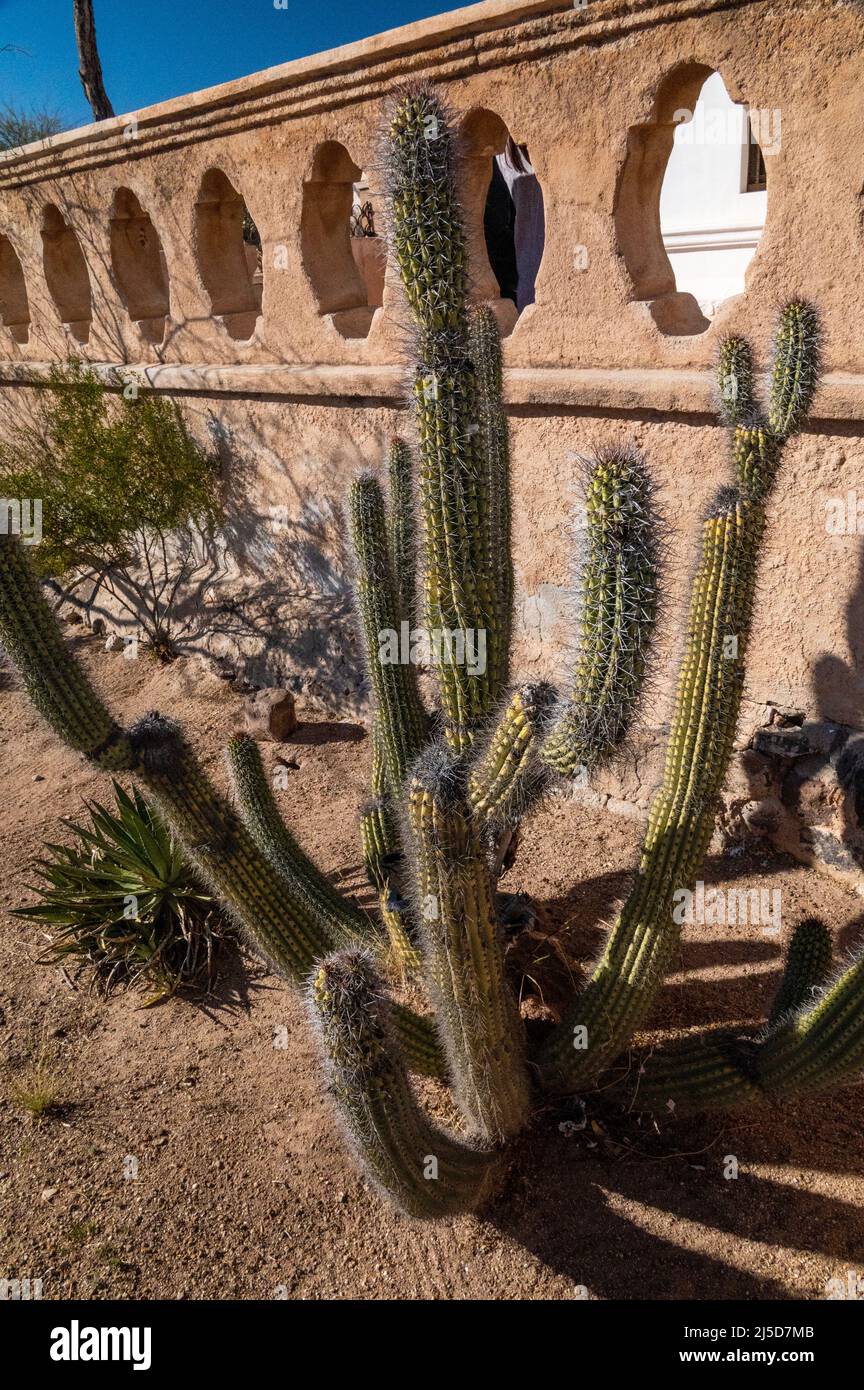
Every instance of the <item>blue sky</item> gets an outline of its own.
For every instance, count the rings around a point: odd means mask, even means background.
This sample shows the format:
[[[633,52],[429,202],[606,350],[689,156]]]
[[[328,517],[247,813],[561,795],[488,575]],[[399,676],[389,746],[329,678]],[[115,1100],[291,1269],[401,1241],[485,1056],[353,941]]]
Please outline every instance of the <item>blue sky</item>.
[[[287,8],[276,8],[272,0],[95,0],[94,10],[106,89],[118,114],[374,34],[420,18],[462,7],[451,0],[287,0]],[[9,44],[22,51],[0,52],[0,103],[56,111],[69,127],[92,120],[78,80],[72,17],[72,0],[0,0],[0,47]]]

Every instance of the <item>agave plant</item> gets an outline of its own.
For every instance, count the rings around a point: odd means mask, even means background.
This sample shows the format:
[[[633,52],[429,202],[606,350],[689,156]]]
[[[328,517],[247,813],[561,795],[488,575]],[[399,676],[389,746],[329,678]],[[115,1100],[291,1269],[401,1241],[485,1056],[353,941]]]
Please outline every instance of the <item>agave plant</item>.
[[[155,987],[154,1002],[184,985],[200,985],[211,980],[215,947],[225,931],[219,907],[190,868],[183,848],[137,788],[128,793],[115,781],[116,814],[97,802],[86,802],[91,822],[86,825],[64,817],[62,822],[75,838],[73,844],[45,843],[49,856],[34,865],[40,883],[31,886],[39,896],[37,903],[13,910],[15,915],[50,928],[50,940],[42,959],[54,962],[71,961],[92,966],[94,986],[107,993],[115,984],[143,982]]]
[[[579,643],[567,689],[510,683],[509,662],[513,601],[507,423],[503,403],[500,341],[492,311],[468,300],[467,249],[458,196],[458,157],[447,112],[433,90],[414,86],[396,97],[386,123],[391,248],[414,329],[412,394],[417,453],[402,439],[391,446],[389,499],[377,476],[358,477],[349,504],[358,609],[373,699],[371,799],[361,814],[364,853],[393,955],[423,983],[431,1011],[418,1013],[398,1001],[384,979],[387,955],[365,914],[342,896],[303,851],[279,813],[255,743],[240,735],[228,747],[237,809],[217,794],[176,723],[157,713],[120,728],[65,647],[15,538],[0,537],[0,634],[19,666],[32,700],[63,740],[105,770],[127,769],[139,777],[211,886],[273,966],[305,991],[331,1094],[350,1144],[367,1175],[406,1212],[435,1218],[474,1208],[494,1189],[508,1141],[525,1127],[537,1098],[583,1094],[626,1055],[675,956],[680,934],[675,895],[694,886],[711,835],[718,797],[733,749],[755,601],[757,571],[772,493],[786,444],[806,419],[818,378],[818,322],[811,305],[794,299],[781,312],[765,410],[758,405],[750,347],[739,337],[724,342],[720,362],[720,407],[730,440],[730,482],[712,501],[703,519],[662,783],[655,795],[633,884],[588,979],[547,1035],[528,1038],[508,977],[497,878],[505,845],[526,808],[550,780],[591,775],[620,749],[637,711],[659,605],[657,518],[646,463],[632,448],[600,453],[588,469]],[[803,924],[795,936],[781,998],[763,1033],[743,1041],[711,1029],[682,1048],[658,1049],[640,1070],[637,1103],[656,1108],[749,1104],[834,1087],[856,1076],[864,1060],[864,956],[830,979],[819,925]],[[433,658],[440,699],[430,708],[394,636],[412,628],[418,611]],[[419,1102],[411,1072],[446,1080],[461,1121],[452,1133],[433,1123]]]

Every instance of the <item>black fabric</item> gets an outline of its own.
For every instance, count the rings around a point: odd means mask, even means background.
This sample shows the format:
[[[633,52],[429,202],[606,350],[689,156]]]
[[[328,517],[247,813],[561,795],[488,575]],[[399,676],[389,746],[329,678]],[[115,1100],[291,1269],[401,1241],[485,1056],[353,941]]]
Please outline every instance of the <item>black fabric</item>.
[[[499,285],[501,297],[517,302],[518,275],[515,245],[515,205],[497,162],[492,160],[493,170],[484,213],[484,229],[487,252],[491,266]]]

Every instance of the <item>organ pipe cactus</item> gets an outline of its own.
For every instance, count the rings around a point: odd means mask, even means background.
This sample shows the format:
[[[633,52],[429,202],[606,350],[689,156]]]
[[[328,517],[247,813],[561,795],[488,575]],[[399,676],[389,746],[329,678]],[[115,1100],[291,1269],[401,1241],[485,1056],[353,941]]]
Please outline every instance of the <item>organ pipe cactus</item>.
[[[719,361],[720,409],[730,433],[734,476],[704,515],[662,782],[654,798],[635,879],[590,977],[557,1024],[529,1042],[508,976],[498,881],[503,844],[539,792],[601,768],[623,746],[640,706],[660,606],[662,534],[646,462],[634,448],[607,449],[585,463],[578,634],[570,686],[559,693],[546,683],[508,686],[513,595],[507,422],[502,401],[501,346],[492,310],[468,303],[466,241],[458,198],[458,157],[448,114],[432,89],[415,85],[394,99],[385,122],[391,247],[415,336],[410,388],[416,440],[389,446],[387,493],[376,475],[357,478],[348,505],[358,612],[373,705],[371,798],[361,813],[362,850],[385,930],[336,892],[280,817],[256,745],[238,735],[227,750],[236,807],[217,794],[178,727],[158,714],[121,730],[64,647],[16,537],[0,537],[0,635],[19,665],[32,699],[61,738],[100,767],[140,778],[212,887],[228,904],[261,954],[305,992],[333,1102],[357,1160],[376,1186],[413,1216],[438,1217],[473,1209],[494,1189],[506,1144],[529,1119],[533,1098],[583,1092],[631,1046],[677,949],[674,895],[694,883],[706,850],[736,731],[767,510],[785,444],[806,418],[818,378],[817,320],[813,308],[796,300],[780,313],[767,417],[759,417],[750,347],[740,338],[724,342]],[[636,1104],[661,1109],[742,1104],[839,1085],[864,1064],[864,960],[855,961],[830,983],[830,944],[821,925],[807,922],[793,937],[786,977],[764,1033],[746,1038],[711,1031],[682,1047],[656,1050],[637,1070]],[[448,1083],[455,1117],[449,1131],[426,1119],[411,1072]],[[425,663],[437,680],[439,700],[428,702],[403,642],[423,622]],[[430,1009],[415,1011],[395,995],[406,980],[425,989]]]

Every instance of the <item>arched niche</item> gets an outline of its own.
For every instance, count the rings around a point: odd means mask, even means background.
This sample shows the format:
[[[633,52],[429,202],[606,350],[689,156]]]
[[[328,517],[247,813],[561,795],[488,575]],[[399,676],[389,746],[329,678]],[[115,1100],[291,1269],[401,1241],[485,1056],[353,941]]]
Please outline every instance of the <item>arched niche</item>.
[[[503,336],[512,331],[523,308],[534,300],[534,286],[539,270],[545,236],[543,197],[539,181],[531,168],[528,156],[519,148],[515,156],[522,168],[512,162],[508,153],[510,133],[503,119],[491,111],[480,107],[467,113],[458,131],[462,157],[460,189],[468,244],[471,297],[493,304]],[[529,217],[539,235],[531,242],[519,239],[519,217]],[[499,281],[493,262],[497,262],[503,285]],[[516,292],[518,304],[509,296]]]
[[[330,317],[335,328],[346,338],[365,338],[369,333],[376,306],[369,303],[367,281],[352,250],[351,223],[355,185],[362,179],[362,172],[341,143],[330,139],[315,149],[308,175],[304,181],[301,216],[301,251],[304,267],[315,296],[319,314]]]
[[[26,344],[29,336],[30,317],[25,278],[19,257],[8,237],[0,233],[0,321],[18,344]]]
[[[60,318],[71,334],[82,344],[88,341],[92,320],[92,299],[89,275],[78,236],[55,205],[49,204],[43,210],[41,233],[43,248],[43,266],[47,286]]]
[[[199,273],[210,300],[210,313],[222,320],[231,337],[237,340],[247,340],[252,337],[262,308],[263,268],[259,238],[244,199],[221,170],[214,168],[204,173],[195,207],[195,237]]]
[[[686,336],[704,333],[711,325],[693,294],[679,290],[663,237],[660,204],[664,179],[674,147],[676,129],[691,119],[703,87],[716,69],[695,60],[678,66],[660,82],[650,119],[628,129],[627,151],[616,191],[614,218],[617,241],[630,278],[633,300],[647,303],[658,329],[668,336]]]
[[[154,343],[161,343],[164,336],[169,307],[169,292],[167,268],[160,240],[150,217],[143,209],[136,195],[129,188],[118,188],[114,196],[110,218],[110,245],[113,272],[127,311],[145,338]]]

